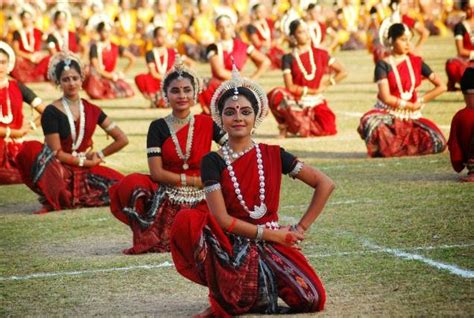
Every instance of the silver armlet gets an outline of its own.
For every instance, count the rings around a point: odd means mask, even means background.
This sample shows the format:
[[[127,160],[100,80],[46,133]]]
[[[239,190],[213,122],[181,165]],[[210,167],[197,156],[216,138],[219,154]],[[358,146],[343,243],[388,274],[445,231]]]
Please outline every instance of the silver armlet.
[[[116,123],[115,122],[111,122],[109,126],[103,129],[107,132],[109,132],[116,127],[117,127]]]
[[[303,162],[299,161],[298,160],[295,166],[291,172],[289,172],[289,176],[294,179],[299,173],[301,170],[303,166]]]
[[[220,183],[218,183],[208,186],[204,187],[204,192],[205,194],[209,194],[210,193],[221,189],[221,187]]]

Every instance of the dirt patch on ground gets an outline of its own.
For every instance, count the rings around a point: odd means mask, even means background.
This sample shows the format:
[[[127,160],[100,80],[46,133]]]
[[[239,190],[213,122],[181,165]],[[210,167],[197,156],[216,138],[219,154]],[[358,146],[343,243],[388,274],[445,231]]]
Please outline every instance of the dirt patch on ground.
[[[12,204],[0,205],[0,215],[19,214],[24,214],[26,215],[31,214],[35,211],[39,210],[41,208],[41,204],[37,202],[32,202],[34,203],[16,203]]]

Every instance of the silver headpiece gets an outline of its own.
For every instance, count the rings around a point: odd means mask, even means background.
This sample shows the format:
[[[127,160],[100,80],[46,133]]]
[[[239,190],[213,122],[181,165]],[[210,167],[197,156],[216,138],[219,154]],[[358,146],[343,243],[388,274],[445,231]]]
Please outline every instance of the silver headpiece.
[[[402,20],[400,15],[398,11],[394,12],[390,17],[385,18],[382,22],[379,28],[379,34],[378,32],[380,42],[385,48],[389,48],[392,44],[388,38],[388,33],[391,26],[397,23],[402,23]],[[404,24],[403,23],[405,30],[405,35],[406,33],[410,39],[412,35],[410,30],[409,27]]]
[[[66,71],[70,69],[72,61],[75,61],[79,65],[80,69],[80,75],[83,80],[84,78],[84,74],[83,69],[84,69],[81,61],[78,56],[73,53],[69,51],[62,51],[53,55],[49,62],[47,75],[49,80],[59,85],[60,79],[56,75],[56,68],[59,63],[63,61],[65,65],[64,68]]]
[[[197,98],[201,91],[202,86],[200,77],[193,71],[185,66],[184,61],[181,55],[176,52],[175,61],[173,67],[167,72],[163,78],[161,88],[161,95],[164,100],[168,103],[167,95],[164,84],[167,82],[167,78],[173,73],[177,73],[178,75],[177,79],[182,80],[184,77],[184,73],[188,74],[192,77],[193,81],[194,91],[194,100],[197,101]]]
[[[4,50],[6,53],[8,57],[7,73],[9,73],[14,69],[16,57],[14,52],[10,45],[5,42],[1,41],[0,42],[0,49]]]
[[[248,88],[254,95],[257,101],[257,111],[254,128],[258,127],[268,113],[269,108],[266,94],[263,88],[255,82],[247,78],[241,77],[241,76],[232,58],[233,67],[231,79],[224,82],[218,87],[213,95],[210,106],[211,110],[211,115],[215,123],[221,128],[223,127],[221,116],[219,112],[218,105],[224,93],[230,90],[234,90],[232,99],[237,100],[239,95],[238,88],[243,87]]]

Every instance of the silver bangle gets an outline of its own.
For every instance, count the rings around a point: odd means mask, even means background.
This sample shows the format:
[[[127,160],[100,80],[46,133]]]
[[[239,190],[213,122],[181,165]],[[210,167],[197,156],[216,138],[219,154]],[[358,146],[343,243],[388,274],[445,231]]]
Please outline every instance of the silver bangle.
[[[100,151],[97,151],[97,154],[99,158],[103,161],[105,160],[105,156],[102,150],[98,150]]]
[[[406,108],[407,104],[407,102],[405,100],[401,99],[400,100],[399,107],[402,109]]]
[[[259,224],[258,226],[257,224],[256,240],[261,240],[263,239],[263,235],[265,226],[264,224]]]
[[[294,179],[298,175],[301,170],[303,166],[303,162],[299,161],[298,160],[294,168],[289,172],[289,176]]]
[[[182,186],[186,186],[187,185],[186,174],[182,173],[180,174],[181,184]]]
[[[221,189],[221,187],[220,183],[218,183],[208,186],[204,187],[204,192],[205,194],[209,194],[210,193]]]
[[[10,137],[11,133],[11,129],[8,125],[5,129],[5,139],[8,139]]]
[[[82,156],[80,158],[79,156],[79,161],[78,165],[79,167],[83,167],[85,162],[85,160],[86,158]]]

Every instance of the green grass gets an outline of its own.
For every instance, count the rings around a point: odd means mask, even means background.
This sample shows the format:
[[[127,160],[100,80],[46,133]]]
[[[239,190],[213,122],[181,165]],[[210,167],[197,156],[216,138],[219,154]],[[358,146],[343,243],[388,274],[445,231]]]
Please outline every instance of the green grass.
[[[279,144],[311,165],[322,170],[335,180],[337,188],[324,212],[311,229],[302,247],[327,288],[328,300],[323,316],[471,316],[474,311],[473,280],[461,277],[418,261],[406,260],[373,248],[368,243],[424,256],[433,260],[473,271],[474,185],[457,182],[458,176],[451,170],[448,153],[419,157],[379,159],[367,159],[365,145],[356,132],[360,114],[371,108],[375,101],[376,87],[372,82],[373,64],[369,55],[365,51],[339,52],[335,56],[348,68],[348,78],[325,94],[337,117],[338,135],[331,137],[302,139],[298,138],[276,139],[278,133],[274,119],[269,115],[255,136],[258,141]],[[207,289],[184,280],[172,267],[109,272],[86,272],[81,274],[14,280],[9,277],[43,273],[85,271],[145,265],[156,265],[171,261],[170,254],[152,254],[137,256],[122,256],[121,250],[131,246],[131,231],[113,217],[107,208],[80,209],[37,216],[30,213],[39,207],[35,194],[22,185],[0,187],[0,316],[133,316],[186,317],[207,307]],[[107,159],[107,164],[125,173],[148,171],[145,150],[146,131],[151,120],[167,114],[168,110],[148,109],[148,103],[137,94],[133,99],[97,102],[128,134],[131,142],[123,151]],[[311,190],[288,178],[284,178],[281,193],[280,215],[282,223],[295,221],[305,209],[311,196]],[[464,105],[461,93],[447,93],[428,105],[423,114],[440,125],[447,138],[452,115]],[[451,38],[430,38],[423,51],[427,63],[445,80],[444,65],[446,59],[455,53]],[[260,82],[267,90],[282,83],[280,71],[266,72]],[[61,94],[48,84],[30,85],[39,95],[50,101]],[[99,149],[109,142],[99,129],[94,140]],[[209,75],[208,65],[199,65],[196,70],[202,75]],[[43,140],[39,130],[30,138]],[[143,61],[139,61],[136,71],[144,69]]]

